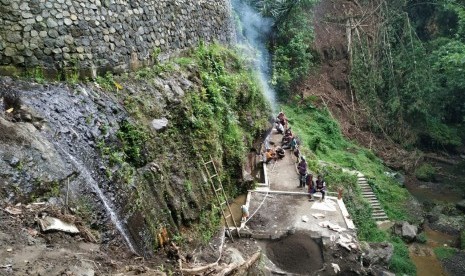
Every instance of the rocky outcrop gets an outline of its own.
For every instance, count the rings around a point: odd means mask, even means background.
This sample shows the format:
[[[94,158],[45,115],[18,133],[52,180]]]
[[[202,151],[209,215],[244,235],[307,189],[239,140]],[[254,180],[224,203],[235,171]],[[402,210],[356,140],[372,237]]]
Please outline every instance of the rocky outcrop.
[[[74,174],[75,170],[67,164],[55,148],[33,124],[26,122],[11,122],[0,116],[0,194],[3,199],[7,201],[19,196],[19,198],[32,196],[37,193],[51,193],[53,189],[66,179]],[[18,194],[19,187],[22,192]]]
[[[395,234],[402,237],[405,241],[410,242],[414,241],[417,235],[418,229],[418,227],[414,225],[408,224],[410,223],[403,221],[405,222],[398,222],[394,225],[393,229],[394,233]]]
[[[7,73],[17,72],[8,66],[32,68],[39,66],[54,71],[67,69],[89,75],[95,74],[95,70],[107,70],[122,71],[152,63],[158,52],[154,49],[159,49],[163,52],[188,48],[197,45],[200,41],[229,43],[232,39],[229,1],[149,0],[120,1],[110,0],[71,1],[67,0],[12,0],[10,1],[0,1],[0,72]]]
[[[121,238],[141,255],[150,256],[161,242],[157,238],[163,229],[174,235],[194,224],[206,227],[217,220],[213,191],[205,179],[202,159],[213,158],[222,178],[226,192],[242,189],[241,174],[245,150],[267,127],[268,109],[261,91],[247,87],[253,80],[249,79],[240,87],[230,80],[220,85],[225,88],[230,85],[227,95],[219,93],[212,97],[199,79],[200,73],[205,76],[209,71],[192,66],[188,69],[166,70],[161,73],[144,70],[119,77],[111,76],[98,83],[84,83],[72,85],[61,83],[40,84],[0,77],[0,98],[4,102],[0,109],[0,193],[5,202],[11,205],[39,200],[67,201],[74,212],[86,212],[83,218],[95,230],[101,233],[101,242],[121,242]],[[208,79],[210,88],[220,87],[213,75]],[[7,101],[15,104],[5,106],[5,95],[14,95]],[[217,109],[215,99],[222,105]],[[226,52],[221,58],[227,58]]]
[[[364,266],[368,266],[377,264],[382,266],[384,265],[388,265],[392,257],[394,252],[394,248],[392,244],[388,243],[373,243],[361,242],[361,248],[364,254],[363,258],[363,262]]]

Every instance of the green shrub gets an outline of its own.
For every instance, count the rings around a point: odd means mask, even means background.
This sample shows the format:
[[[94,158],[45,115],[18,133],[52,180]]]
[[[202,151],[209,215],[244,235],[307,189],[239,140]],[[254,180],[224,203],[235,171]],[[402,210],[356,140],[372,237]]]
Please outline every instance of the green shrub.
[[[438,248],[434,248],[434,252],[437,258],[442,261],[447,259],[450,258],[456,254],[457,250],[457,249],[450,247],[436,247]]]
[[[276,26],[276,36],[274,41],[273,56],[273,64],[272,83],[282,95],[289,95],[293,87],[303,78],[307,76],[316,61],[316,55],[312,49],[312,44],[314,39],[312,11],[311,11],[316,1],[309,0],[305,1],[274,1],[277,3],[290,3],[286,8],[286,12],[280,13],[271,13],[279,23]]]
[[[417,179],[424,181],[434,181],[436,172],[436,169],[431,165],[426,163],[421,165],[415,170],[415,175]]]
[[[445,124],[441,122],[436,118],[428,118],[427,125],[427,131],[426,135],[430,137],[432,141],[432,146],[449,146],[456,147],[462,145],[462,140],[456,128]],[[431,146],[430,144],[426,146]]]
[[[137,127],[127,121],[123,121],[120,126],[120,128],[116,134],[120,142],[122,151],[124,152],[124,160],[132,164],[137,167],[144,165],[146,162],[145,157],[143,153],[145,144],[149,137],[145,130],[139,127]]]
[[[410,259],[407,245],[398,237],[392,237],[391,241],[394,247],[394,253],[390,261],[389,265],[389,269],[396,273],[396,275],[400,275],[404,274],[409,275],[416,275],[416,268]]]
[[[426,232],[423,232],[419,234],[416,237],[416,241],[420,243],[425,244],[427,241],[427,237],[425,233]]]

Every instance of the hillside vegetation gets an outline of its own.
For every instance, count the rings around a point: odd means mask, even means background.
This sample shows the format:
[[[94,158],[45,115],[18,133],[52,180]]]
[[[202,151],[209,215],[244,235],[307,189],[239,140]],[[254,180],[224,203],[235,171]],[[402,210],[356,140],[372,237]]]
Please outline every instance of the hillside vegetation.
[[[463,77],[465,50],[465,8],[462,1],[450,1],[440,0],[430,1],[414,0],[400,1],[361,1],[361,11],[366,12],[366,16],[359,19],[355,19],[354,23],[366,21],[368,26],[355,26],[353,34],[351,84],[361,104],[369,110],[369,114],[374,118],[371,122],[372,131],[386,133],[397,142],[407,147],[417,146],[430,149],[455,149],[463,144],[465,120],[465,100],[464,96],[465,82]]]

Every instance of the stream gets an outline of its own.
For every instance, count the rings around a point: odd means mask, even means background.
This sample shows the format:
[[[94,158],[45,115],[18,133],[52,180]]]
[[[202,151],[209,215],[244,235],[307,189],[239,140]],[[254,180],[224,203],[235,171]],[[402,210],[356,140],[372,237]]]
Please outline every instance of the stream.
[[[455,204],[464,198],[465,192],[465,161],[461,160],[458,164],[453,165],[436,162],[430,162],[437,170],[434,182],[423,182],[412,177],[405,182],[406,187],[413,196],[421,203],[427,211],[432,206],[450,206]],[[425,244],[414,243],[409,246],[409,250],[410,256],[417,269],[417,275],[449,275],[434,253],[434,248],[441,247],[459,247],[459,236],[433,229],[427,222],[424,226],[424,231],[427,240]]]

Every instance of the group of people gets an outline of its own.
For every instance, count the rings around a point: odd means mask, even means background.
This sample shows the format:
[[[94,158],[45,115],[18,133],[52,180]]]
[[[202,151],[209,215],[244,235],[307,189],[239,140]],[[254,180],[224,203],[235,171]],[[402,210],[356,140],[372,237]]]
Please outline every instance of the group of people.
[[[268,148],[265,153],[265,163],[268,163],[273,160],[276,161],[285,157],[285,152],[283,148],[279,146],[273,145],[273,148]]]
[[[299,175],[299,184],[298,188],[303,188],[308,187],[308,192],[310,196],[310,201],[314,200],[313,196],[316,192],[320,192],[322,195],[320,202],[324,200],[326,192],[326,183],[322,176],[323,175],[318,175],[316,180],[313,179],[313,175],[307,171],[308,167],[305,157],[301,155],[297,138],[293,133],[290,127],[288,127],[288,121],[284,113],[281,111],[276,118],[275,127],[278,133],[283,135],[281,146],[273,145],[273,149],[269,148],[266,152],[266,162],[270,162],[272,160],[282,159],[285,155],[285,149],[290,149],[293,154],[296,158],[297,168]]]
[[[314,200],[313,196],[316,192],[320,192],[322,195],[320,201],[323,201],[325,197],[326,191],[326,183],[322,176],[323,175],[318,175],[316,180],[314,182],[313,175],[307,171],[307,164],[304,156],[302,156],[300,161],[297,167],[299,175],[299,184],[298,188],[303,188],[308,187],[308,192],[310,196],[310,201]]]

